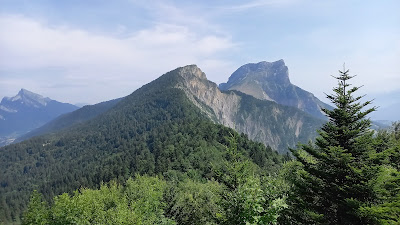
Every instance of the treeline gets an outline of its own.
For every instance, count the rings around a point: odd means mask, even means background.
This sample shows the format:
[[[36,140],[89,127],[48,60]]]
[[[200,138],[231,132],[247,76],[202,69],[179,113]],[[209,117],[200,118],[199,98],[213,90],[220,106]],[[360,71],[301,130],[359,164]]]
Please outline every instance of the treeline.
[[[224,159],[218,166],[212,165],[212,169],[216,173],[209,179],[192,179],[188,174],[172,177],[137,175],[121,184],[115,181],[101,185],[99,189],[80,188],[71,194],[65,193],[55,197],[53,201],[44,201],[41,195],[36,191],[32,194],[28,208],[24,215],[23,224],[279,224],[400,224],[400,196],[399,192],[400,182],[400,123],[396,123],[390,131],[379,131],[371,140],[370,162],[363,170],[374,171],[364,183],[353,183],[362,191],[351,193],[344,193],[350,185],[342,185],[338,191],[344,191],[337,194],[334,184],[325,184],[325,186],[316,186],[323,184],[323,177],[315,177],[300,160],[288,161],[279,172],[271,174],[260,173],[260,168],[237,150],[234,139],[230,139],[229,147],[225,149]],[[316,166],[321,162],[300,148],[298,156]],[[330,176],[340,169],[337,165],[333,165]],[[347,200],[340,199],[350,195],[354,195]],[[370,193],[369,198],[360,197]],[[310,144],[303,147],[316,146]]]
[[[352,78],[347,71],[340,71],[339,84],[328,97],[336,107],[332,110],[324,110],[330,120],[319,130],[319,136],[314,143],[303,144],[292,150],[295,160],[286,163],[275,175],[266,173],[266,167],[260,166],[248,159],[255,154],[244,155],[250,151],[241,150],[234,135],[230,137],[219,161],[210,161],[206,175],[200,178],[191,176],[189,170],[181,176],[170,176],[166,178],[141,176],[126,181],[125,186],[112,183],[103,186],[98,190],[80,189],[72,195],[64,194],[55,198],[53,203],[42,202],[38,194],[34,193],[24,218],[25,223],[60,223],[144,224],[312,224],[400,224],[400,123],[394,123],[392,129],[376,132],[369,130],[370,120],[365,117],[376,108],[362,110],[372,102],[360,102],[361,97],[353,97],[358,87],[352,87],[347,81]],[[258,157],[251,157],[255,162]]]
[[[130,178],[122,185],[114,181],[103,185],[97,190],[82,188],[77,190],[72,194],[65,193],[55,197],[51,203],[44,201],[39,193],[35,191],[31,197],[28,208],[23,217],[23,224],[263,224],[276,223],[280,211],[286,207],[283,193],[272,184],[277,183],[277,177],[261,173],[260,168],[241,153],[237,148],[236,138],[231,137],[229,146],[224,153],[223,161],[215,165],[211,165],[214,175],[211,179],[198,179],[190,178],[187,173],[183,176],[171,178],[154,177],[136,175],[134,179]]]

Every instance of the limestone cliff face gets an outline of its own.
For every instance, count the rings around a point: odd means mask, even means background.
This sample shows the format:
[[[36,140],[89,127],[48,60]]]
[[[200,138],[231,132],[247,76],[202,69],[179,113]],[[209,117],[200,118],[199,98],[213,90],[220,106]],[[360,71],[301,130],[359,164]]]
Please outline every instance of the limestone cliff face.
[[[198,67],[194,65],[190,65],[182,68],[178,70],[179,75],[183,78],[183,85],[180,85],[177,87],[183,89],[191,101],[210,117],[214,122],[217,122],[229,127],[235,128],[235,123],[234,119],[236,116],[240,103],[241,97],[234,93],[222,93],[219,89],[216,84],[212,82],[207,80],[206,76]]]
[[[247,134],[251,139],[262,142],[281,152],[286,152],[288,147],[294,147],[299,141],[304,142],[315,137],[316,133],[315,131],[323,122],[295,108],[283,106],[271,101],[261,100],[237,91],[221,91],[215,83],[208,81],[205,74],[195,65],[191,65],[177,69],[177,73],[184,79],[175,87],[184,90],[189,99],[207,115],[213,121],[232,128],[241,133]]]
[[[325,119],[326,118],[320,109],[322,107],[327,108],[331,108],[330,106],[322,102],[311,93],[304,90],[294,85],[290,82],[288,69],[283,60],[281,60],[274,62],[263,62],[246,64],[237,69],[230,77],[227,83],[223,83],[219,86],[221,90],[236,90],[250,95],[259,99],[275,101],[280,104],[295,107],[318,118]]]

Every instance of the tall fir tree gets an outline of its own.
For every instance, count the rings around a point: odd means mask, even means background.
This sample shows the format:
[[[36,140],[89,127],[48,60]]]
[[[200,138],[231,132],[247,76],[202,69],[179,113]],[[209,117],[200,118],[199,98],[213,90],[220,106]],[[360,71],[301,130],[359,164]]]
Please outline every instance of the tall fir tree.
[[[351,85],[347,81],[354,77],[349,75],[349,70],[343,69],[338,77],[333,77],[338,80],[338,86],[333,89],[334,94],[326,96],[335,106],[334,110],[322,109],[329,119],[322,127],[316,140],[315,144],[311,143],[299,146],[297,150],[291,150],[301,170],[297,178],[292,180],[294,191],[288,200],[291,205],[288,222],[295,224],[369,224],[369,220],[358,213],[359,207],[373,198],[373,192],[368,182],[374,175],[373,169],[368,162],[369,153],[372,149],[371,145],[372,133],[369,129],[371,122],[366,116],[377,109],[373,107],[363,111],[363,108],[369,105],[372,101],[360,102],[362,96],[354,97],[355,92],[360,88]]]

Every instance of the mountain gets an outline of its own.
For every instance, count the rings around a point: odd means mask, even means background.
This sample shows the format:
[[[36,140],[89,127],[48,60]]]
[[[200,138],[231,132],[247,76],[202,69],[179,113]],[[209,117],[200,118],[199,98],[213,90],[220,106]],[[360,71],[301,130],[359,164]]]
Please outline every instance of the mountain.
[[[66,103],[62,103],[29,91],[25,89],[21,89],[17,95],[13,97],[4,97],[0,104],[0,146],[7,144],[17,137],[18,137],[40,126],[62,114],[76,110],[79,107]]]
[[[196,65],[191,65],[175,70],[179,79],[175,82],[174,87],[184,91],[186,95],[196,107],[197,107],[212,121],[234,129],[240,133],[246,134],[250,139],[261,142],[277,150],[282,153],[286,153],[289,147],[293,147],[299,142],[306,142],[316,136],[316,130],[323,122],[293,107],[283,106],[274,102],[257,99],[253,97],[237,91],[228,91],[222,92],[215,83],[209,81],[204,73]],[[90,119],[104,112],[113,106],[119,101],[113,101],[101,103],[93,106],[87,106],[68,114],[63,115],[43,126],[17,139],[17,142],[39,135],[56,131]]]
[[[161,175],[167,179],[182,179],[186,176],[201,179],[213,177],[213,168],[222,162],[231,134],[237,138],[238,151],[259,166],[262,171],[273,171],[282,163],[282,158],[277,152],[262,144],[249,140],[246,135],[239,135],[234,130],[209,120],[209,111],[204,104],[202,109],[195,104],[202,104],[198,99],[194,105],[193,99],[196,88],[201,86],[198,82],[218,88],[206,80],[204,75],[196,66],[187,66],[169,72],[125,97],[108,110],[90,119],[54,133],[50,133],[0,148],[0,222],[18,221],[33,189],[37,189],[48,200],[63,192],[71,192],[80,187],[97,187],[102,182],[113,180],[123,181],[136,174]],[[223,96],[244,99],[253,97],[233,92],[224,93],[218,92]],[[271,103],[278,110],[285,110],[277,104]],[[294,108],[289,108],[298,114],[305,114]],[[255,100],[254,107],[263,103],[259,100]],[[225,117],[214,113],[215,118]]]
[[[239,150],[264,171],[274,172],[283,160],[273,148],[281,152],[287,152],[287,147],[292,147],[300,141],[304,143],[315,136],[315,131],[323,122],[294,107],[284,106],[271,101],[261,100],[237,91],[220,91],[216,84],[207,80],[206,76],[195,64],[173,70],[135,91],[122,99],[87,107],[59,117],[37,131],[40,135],[21,142],[0,148],[0,222],[19,219],[33,189],[38,189],[48,201],[60,193],[73,191],[80,187],[97,187],[100,183],[114,179],[122,181],[136,174],[161,175],[168,179],[180,179],[184,176],[200,179],[213,177],[213,168],[223,161],[225,146],[229,146],[229,136],[236,135]],[[251,140],[262,141],[265,145]],[[244,134],[239,135],[235,130]]]
[[[38,128],[16,139],[13,143],[16,143],[37,136],[45,134],[51,133],[82,123],[95,117],[105,112],[115,106],[122,98],[118,98],[113,100],[107,101],[92,105],[86,105],[81,108],[69,113],[63,114],[53,120]]]
[[[326,120],[325,116],[320,109],[322,107],[332,109],[332,107],[322,102],[311,93],[304,90],[294,85],[290,82],[288,68],[282,59],[275,62],[268,62],[250,63],[242,66],[233,73],[229,78],[227,83],[221,83],[219,86],[221,90],[236,90],[263,100],[270,100],[282,105],[295,107],[318,118]]]
[[[324,122],[294,107],[284,106],[271,101],[261,100],[237,91],[221,91],[215,83],[208,81],[205,74],[195,65],[191,65],[180,69],[178,73],[184,80],[177,87],[184,90],[189,99],[209,117],[213,121],[232,128],[241,133],[247,134],[249,138],[263,143],[277,150],[282,153],[286,153],[289,147],[294,147],[299,141],[304,143],[316,136],[316,131]]]

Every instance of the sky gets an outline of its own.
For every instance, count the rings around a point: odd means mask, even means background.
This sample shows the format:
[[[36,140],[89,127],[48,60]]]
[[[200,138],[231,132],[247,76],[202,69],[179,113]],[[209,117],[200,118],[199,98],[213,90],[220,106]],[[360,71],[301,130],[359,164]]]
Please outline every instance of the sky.
[[[289,69],[289,76],[292,83],[310,92],[325,102],[325,93],[329,93],[338,82],[330,75],[337,75],[344,63],[351,73],[357,75],[352,81],[355,86],[362,86],[361,92],[385,107],[400,103],[400,4],[399,0],[325,0],[321,1],[301,0],[197,1],[143,0],[85,0],[54,1],[50,0],[0,0],[0,97],[14,96],[23,88],[62,102],[92,104],[128,95],[138,88],[167,72],[181,66],[196,64],[206,73],[208,79],[218,84],[226,81],[235,70],[244,64],[283,59]]]

